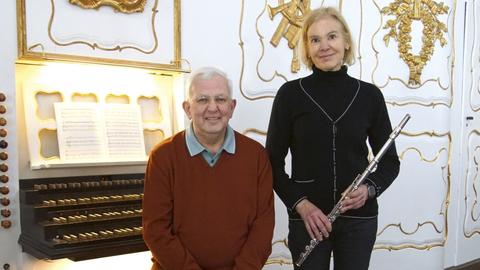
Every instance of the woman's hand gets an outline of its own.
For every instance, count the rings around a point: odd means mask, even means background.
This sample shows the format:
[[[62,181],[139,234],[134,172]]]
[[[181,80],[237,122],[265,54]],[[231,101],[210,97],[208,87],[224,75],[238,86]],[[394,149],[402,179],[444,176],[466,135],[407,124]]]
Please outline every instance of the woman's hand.
[[[303,220],[305,224],[307,231],[312,239],[316,239],[321,241],[325,238],[329,238],[329,233],[332,229],[331,223],[325,214],[318,208],[313,204],[306,199],[303,199],[294,209],[299,213]]]
[[[343,213],[351,209],[357,209],[363,206],[368,198],[368,190],[367,185],[363,184],[358,187],[358,189],[354,191],[349,193],[342,203],[342,205],[339,212]]]

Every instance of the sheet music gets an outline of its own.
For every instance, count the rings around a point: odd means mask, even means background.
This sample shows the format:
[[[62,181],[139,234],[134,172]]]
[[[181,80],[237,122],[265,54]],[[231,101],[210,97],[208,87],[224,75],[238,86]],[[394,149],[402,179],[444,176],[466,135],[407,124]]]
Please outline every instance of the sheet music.
[[[57,125],[57,136],[59,145],[60,157],[63,160],[76,160],[96,158],[101,159],[105,158],[104,154],[105,144],[103,123],[100,124],[98,110],[96,104],[86,103],[55,103],[54,106]]]
[[[54,106],[57,125],[57,136],[59,145],[60,159],[66,161],[80,161],[84,160],[89,162],[96,161],[120,160],[125,161],[142,159],[146,158],[140,108],[138,105],[124,104],[103,104],[72,102],[70,103],[55,103]]]
[[[111,158],[143,157],[145,157],[145,151],[143,131],[141,117],[141,112],[139,106],[120,104],[110,104],[105,106],[105,121],[107,145],[108,150],[107,155]]]

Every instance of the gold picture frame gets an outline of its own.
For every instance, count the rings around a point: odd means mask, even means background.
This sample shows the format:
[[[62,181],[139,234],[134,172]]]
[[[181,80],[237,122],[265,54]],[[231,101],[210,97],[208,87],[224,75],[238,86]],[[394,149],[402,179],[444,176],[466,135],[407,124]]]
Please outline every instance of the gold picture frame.
[[[38,11],[39,0],[17,0],[17,20],[18,54],[19,60],[69,61],[78,62],[97,63],[184,72],[181,59],[181,0],[171,0],[167,2],[162,1],[160,5],[166,5],[174,13],[164,16],[158,16],[158,10],[159,0],[146,0],[149,6],[145,6],[144,10],[138,10],[134,12],[123,12],[113,5],[111,0],[99,0],[96,7],[80,6],[68,0],[43,0],[42,10]],[[94,40],[88,40],[76,37],[76,33],[68,33],[72,38],[68,40],[56,37],[52,30],[55,25],[65,25],[56,22],[58,15],[57,5],[68,5],[69,12],[90,12],[98,17],[100,7],[104,11],[112,8],[114,12],[108,11],[110,16],[120,16],[131,21],[132,16],[141,16],[146,29],[140,29],[139,33],[149,33],[146,38],[150,43],[146,46],[137,46],[130,41],[119,44],[105,42],[103,44]],[[46,33],[43,42],[33,41],[29,39],[33,32],[27,27],[45,27],[36,29],[35,34]],[[43,21],[28,24],[28,14],[35,14],[32,19],[38,21],[39,16]],[[116,4],[122,2],[128,4],[130,0],[115,0]],[[72,52],[79,48],[83,49],[82,53]],[[165,15],[166,11],[163,7],[159,12]],[[28,7],[29,3],[37,7]],[[40,17],[37,12],[43,12]],[[159,28],[159,24],[166,29]],[[117,41],[114,36],[111,40]],[[159,22],[157,20],[170,20]],[[159,32],[163,35],[159,38]],[[62,31],[67,31],[62,27]],[[47,1],[50,5],[48,8]]]

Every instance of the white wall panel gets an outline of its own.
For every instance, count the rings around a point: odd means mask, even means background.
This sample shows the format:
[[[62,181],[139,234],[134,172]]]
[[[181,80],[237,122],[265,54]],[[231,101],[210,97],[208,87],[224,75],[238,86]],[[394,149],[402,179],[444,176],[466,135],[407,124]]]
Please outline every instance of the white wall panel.
[[[480,210],[479,206],[480,198],[480,178],[479,174],[480,148],[480,86],[479,82],[480,78],[480,1],[466,1],[466,11],[465,15],[466,19],[464,50],[463,86],[464,88],[463,118],[472,117],[472,120],[466,120],[463,126],[462,155],[464,159],[462,177],[458,179],[458,188],[459,192],[458,201],[458,212],[457,255],[457,264],[465,263],[479,258],[480,236]]]

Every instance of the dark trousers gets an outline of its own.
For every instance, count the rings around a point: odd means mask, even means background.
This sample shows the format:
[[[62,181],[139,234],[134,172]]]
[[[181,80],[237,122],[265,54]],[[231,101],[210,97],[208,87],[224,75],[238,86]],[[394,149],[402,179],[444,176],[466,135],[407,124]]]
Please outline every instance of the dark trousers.
[[[377,228],[377,217],[365,219],[339,217],[333,224],[332,232],[328,238],[319,243],[304,262],[301,267],[294,266],[294,270],[328,270],[330,265],[330,260],[333,252],[334,270],[368,270],[371,255],[376,238]],[[289,223],[288,245],[291,252],[294,264],[298,260],[300,253],[304,251],[305,246],[310,242],[310,238],[302,220],[291,220]]]

